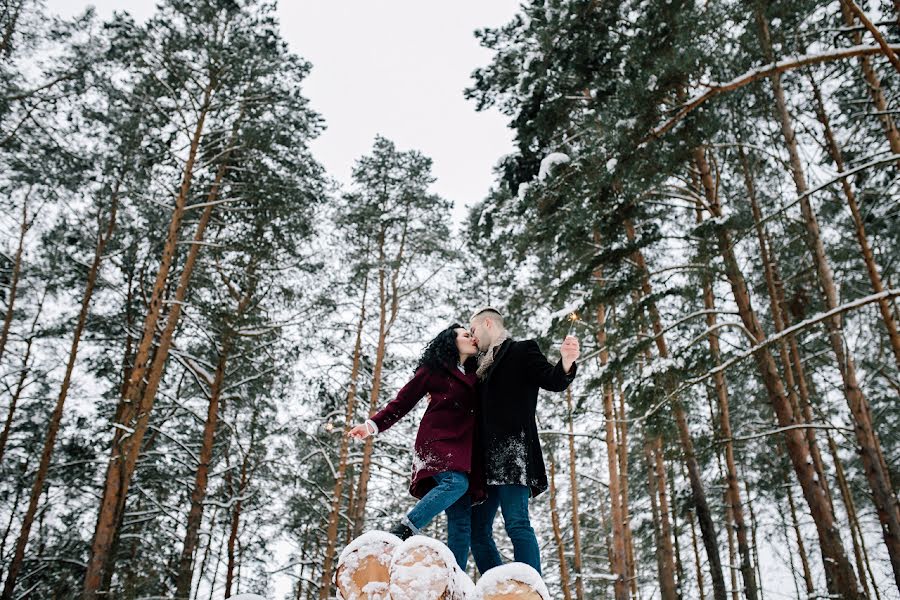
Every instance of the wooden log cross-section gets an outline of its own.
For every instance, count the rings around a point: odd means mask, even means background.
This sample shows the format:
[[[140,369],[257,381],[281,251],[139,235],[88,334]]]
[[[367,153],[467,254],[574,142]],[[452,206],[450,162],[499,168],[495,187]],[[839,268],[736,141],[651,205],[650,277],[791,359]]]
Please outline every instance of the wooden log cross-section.
[[[395,549],[401,545],[401,540],[394,535],[384,532],[375,531],[361,535],[348,545],[341,554],[335,576],[335,580],[338,591],[338,597],[342,600],[390,600],[389,587],[389,570]]]
[[[474,600],[550,600],[549,592],[541,577],[536,570],[529,566],[521,563],[510,563],[488,570],[478,581],[473,596]]]
[[[453,555],[447,546],[429,537],[418,535],[410,538],[395,550],[390,567],[390,588],[391,600],[467,600],[473,596],[475,587],[466,574],[459,568]]]

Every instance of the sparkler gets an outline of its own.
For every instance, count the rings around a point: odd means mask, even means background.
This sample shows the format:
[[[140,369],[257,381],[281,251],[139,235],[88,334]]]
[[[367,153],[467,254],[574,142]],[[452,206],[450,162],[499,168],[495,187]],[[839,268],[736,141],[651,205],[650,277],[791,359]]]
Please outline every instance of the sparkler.
[[[571,323],[570,324],[566,337],[573,335],[573,331],[576,324],[579,320],[579,318],[576,312],[572,312],[567,316],[567,320]]]

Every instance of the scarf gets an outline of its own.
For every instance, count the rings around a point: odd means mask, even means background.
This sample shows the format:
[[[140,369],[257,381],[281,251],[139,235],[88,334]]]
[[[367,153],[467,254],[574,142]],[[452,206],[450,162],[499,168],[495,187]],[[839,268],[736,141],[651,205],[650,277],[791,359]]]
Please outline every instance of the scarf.
[[[476,374],[479,380],[484,380],[488,371],[492,365],[495,357],[495,353],[499,348],[509,337],[508,331],[503,330],[498,336],[491,346],[482,354],[478,358],[478,366],[476,372]]]

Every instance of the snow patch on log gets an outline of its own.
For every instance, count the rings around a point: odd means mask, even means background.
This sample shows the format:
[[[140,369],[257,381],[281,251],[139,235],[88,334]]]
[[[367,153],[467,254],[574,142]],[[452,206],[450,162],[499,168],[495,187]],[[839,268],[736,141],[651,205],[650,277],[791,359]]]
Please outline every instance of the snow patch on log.
[[[395,549],[390,568],[390,591],[392,600],[424,600],[428,598],[461,599],[470,598],[474,592],[475,586],[466,574],[459,569],[454,556],[447,546],[429,537],[417,535],[409,538]]]
[[[530,587],[544,600],[550,600],[550,594],[541,577],[535,569],[528,565],[514,562],[499,566],[489,570],[479,579],[475,589],[474,600],[481,600],[499,595],[515,593],[515,582],[520,582]]]

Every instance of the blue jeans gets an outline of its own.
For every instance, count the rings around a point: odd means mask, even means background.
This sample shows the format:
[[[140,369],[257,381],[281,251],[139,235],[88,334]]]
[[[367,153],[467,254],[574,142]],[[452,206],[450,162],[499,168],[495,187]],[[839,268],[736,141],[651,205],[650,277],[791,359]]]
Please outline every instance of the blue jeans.
[[[472,508],[472,527],[471,546],[476,565],[481,574],[494,567],[501,565],[502,561],[493,538],[493,524],[498,508],[502,511],[506,531],[513,545],[515,561],[530,565],[541,574],[539,545],[529,519],[528,508],[530,487],[522,485],[490,485],[488,489],[487,501]]]
[[[435,474],[433,478],[437,484],[422,498],[408,514],[404,522],[415,534],[419,534],[421,529],[425,527],[439,514],[445,511],[447,515],[448,540],[447,544],[461,569],[465,572],[471,537],[471,502],[468,493],[468,479],[465,473],[452,471]]]

